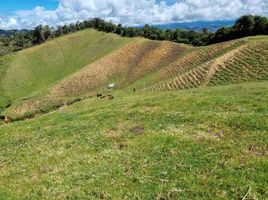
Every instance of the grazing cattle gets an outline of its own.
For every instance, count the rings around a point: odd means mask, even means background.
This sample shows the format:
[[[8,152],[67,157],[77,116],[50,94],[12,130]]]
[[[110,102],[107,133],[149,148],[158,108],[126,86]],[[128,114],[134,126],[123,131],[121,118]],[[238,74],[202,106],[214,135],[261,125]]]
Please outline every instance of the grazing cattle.
[[[110,95],[108,95],[108,99],[110,100],[114,99],[114,96]]]
[[[0,120],[3,121],[4,121],[5,117],[6,116],[0,115]]]
[[[133,88],[133,92],[135,93],[136,92],[136,88]]]
[[[102,95],[101,93],[97,93],[97,95],[95,95],[99,98],[103,96]]]
[[[99,98],[103,99],[107,97],[106,96],[102,96]]]

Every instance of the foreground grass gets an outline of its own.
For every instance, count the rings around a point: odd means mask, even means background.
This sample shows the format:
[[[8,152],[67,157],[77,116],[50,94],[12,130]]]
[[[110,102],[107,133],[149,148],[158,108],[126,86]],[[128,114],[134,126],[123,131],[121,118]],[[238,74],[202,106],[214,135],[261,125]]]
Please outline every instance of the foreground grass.
[[[268,96],[268,81],[264,82],[199,89],[187,91],[160,93],[126,94],[117,91],[114,101],[102,100],[93,98],[44,116],[29,121],[19,122],[0,127],[0,199],[240,199],[247,194],[248,198],[266,199],[268,195]]]

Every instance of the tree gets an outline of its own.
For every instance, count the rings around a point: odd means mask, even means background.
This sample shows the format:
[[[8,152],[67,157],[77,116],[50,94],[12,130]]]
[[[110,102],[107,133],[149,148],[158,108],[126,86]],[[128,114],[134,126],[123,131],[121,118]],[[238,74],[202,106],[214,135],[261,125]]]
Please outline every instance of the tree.
[[[47,40],[50,38],[54,38],[53,29],[51,28],[47,25],[43,27],[43,33],[46,41]]]
[[[16,45],[17,46],[21,48],[24,47],[24,46],[26,42],[26,40],[23,33],[17,32],[19,33],[14,34],[14,38]]]
[[[254,18],[255,24],[253,31],[254,29],[254,33],[259,34],[268,34],[268,21],[266,17],[259,16],[255,16]]]
[[[65,24],[62,28],[63,34],[68,34],[70,31],[69,27],[66,25]]]
[[[250,35],[252,33],[255,26],[255,23],[254,16],[250,15],[245,15],[247,16],[243,16],[238,19],[235,24],[234,29],[239,32],[241,36],[248,35]]]
[[[122,35],[123,31],[123,29],[122,24],[118,24],[114,32],[115,33],[119,35]]]
[[[36,43],[40,43],[38,44],[45,42],[46,38],[45,40],[44,30],[43,32],[43,27],[44,26],[40,25],[36,27],[33,32],[34,40],[33,42],[36,44]]]
[[[54,35],[57,37],[59,37],[63,35],[63,27],[62,26],[58,26],[58,27],[55,32]]]

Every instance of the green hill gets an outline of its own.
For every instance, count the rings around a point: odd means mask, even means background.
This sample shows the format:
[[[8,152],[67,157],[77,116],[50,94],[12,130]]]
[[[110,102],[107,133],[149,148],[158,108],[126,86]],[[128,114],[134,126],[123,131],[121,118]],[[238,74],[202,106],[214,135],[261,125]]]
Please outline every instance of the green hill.
[[[12,102],[33,96],[52,86],[67,76],[97,60],[122,46],[132,40],[124,38],[112,34],[108,34],[91,30],[86,30],[53,40],[42,45],[27,49],[11,55],[6,58],[4,58],[6,67],[5,75],[1,79],[1,90]]]

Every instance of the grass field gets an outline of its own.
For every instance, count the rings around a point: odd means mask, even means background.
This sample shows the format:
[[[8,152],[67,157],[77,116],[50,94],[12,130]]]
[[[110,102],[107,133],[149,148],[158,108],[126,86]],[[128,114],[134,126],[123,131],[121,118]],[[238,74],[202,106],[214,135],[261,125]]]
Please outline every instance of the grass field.
[[[131,94],[125,93],[119,91],[114,93],[115,98],[112,102],[106,99],[100,100],[95,97],[60,110],[34,119],[2,126],[0,130],[0,199],[178,199],[242,199],[245,195],[249,199],[266,199],[268,194],[268,81],[253,83],[212,87],[176,92],[151,92]]]

